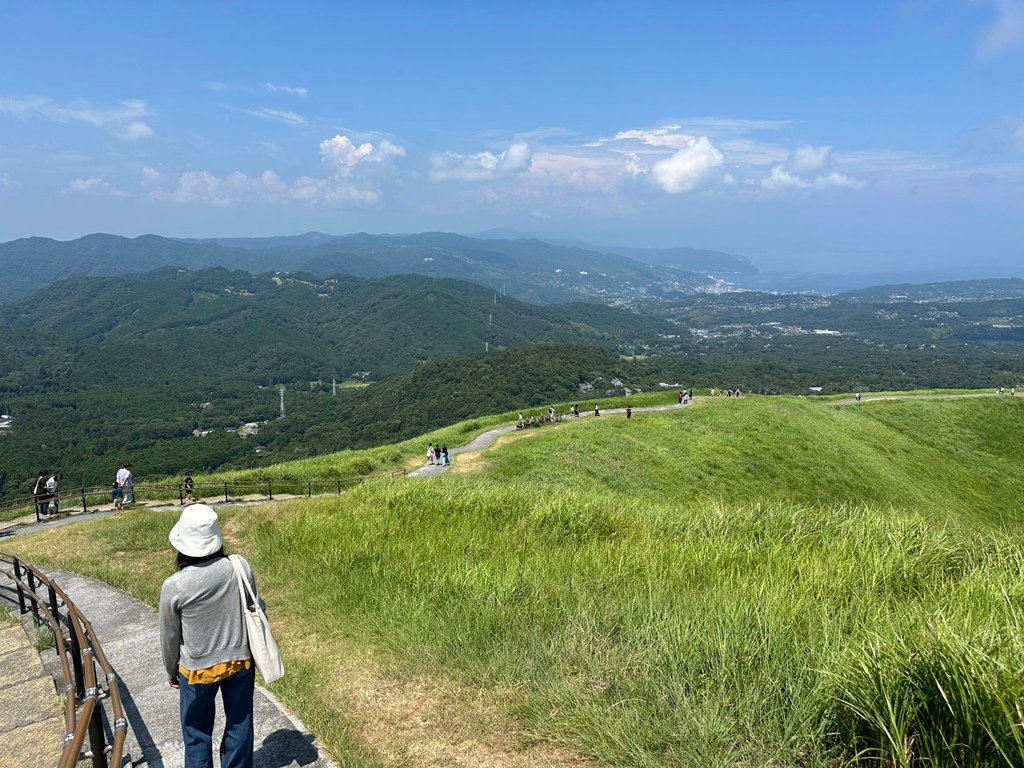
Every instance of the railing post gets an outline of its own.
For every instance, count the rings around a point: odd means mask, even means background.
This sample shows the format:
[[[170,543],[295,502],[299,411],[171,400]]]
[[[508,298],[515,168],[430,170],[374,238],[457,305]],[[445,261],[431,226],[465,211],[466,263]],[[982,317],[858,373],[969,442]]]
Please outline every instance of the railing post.
[[[224,481],[224,499],[225,503],[228,503],[228,485],[227,481]]]
[[[179,482],[178,486],[179,494],[179,501],[181,506],[184,506],[184,499],[182,486]]]
[[[108,763],[105,748],[105,738],[102,719],[102,707],[98,698],[89,723],[88,729],[90,744],[92,764],[93,768],[108,768]]]
[[[73,683],[76,697],[79,698],[83,697],[85,692],[84,683],[84,675],[82,661],[82,652],[77,633],[74,626],[75,619],[72,611],[68,610],[69,639],[71,648],[71,661],[74,679]]]
[[[273,500],[272,489],[272,480],[268,480],[268,498],[269,500]]]
[[[28,610],[25,604],[25,600],[24,591],[20,583],[22,578],[20,561],[16,555],[13,560],[15,576],[19,583],[17,585],[19,609],[21,615],[25,614]]]
[[[338,480],[337,482],[338,494],[340,495],[342,492],[342,484],[341,480]]]
[[[85,489],[81,487],[81,497],[83,509],[83,513],[88,513],[87,502],[86,498]]]
[[[38,602],[35,595],[36,586],[34,574],[30,566],[27,570],[27,579],[30,590],[29,598],[32,606],[32,612],[37,623],[41,622],[38,609]]]
[[[307,496],[311,498],[312,492],[312,485],[311,481],[308,481],[307,486]]]
[[[48,591],[49,593],[49,600],[51,612],[55,620],[59,621],[57,599],[55,588],[50,584]]]

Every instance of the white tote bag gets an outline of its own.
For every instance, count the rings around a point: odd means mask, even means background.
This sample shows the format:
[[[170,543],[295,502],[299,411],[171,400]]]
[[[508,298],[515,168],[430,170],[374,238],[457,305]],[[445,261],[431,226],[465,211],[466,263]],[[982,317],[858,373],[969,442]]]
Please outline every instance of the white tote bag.
[[[234,570],[239,590],[250,650],[253,660],[265,683],[270,684],[284,676],[283,661],[277,644],[272,635],[268,619],[259,603],[237,555],[230,555],[229,559]]]

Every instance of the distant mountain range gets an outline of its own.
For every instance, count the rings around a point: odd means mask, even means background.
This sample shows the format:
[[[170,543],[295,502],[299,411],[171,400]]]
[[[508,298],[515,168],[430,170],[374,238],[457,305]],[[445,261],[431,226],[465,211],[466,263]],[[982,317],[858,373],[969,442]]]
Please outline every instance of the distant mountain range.
[[[714,284],[706,274],[668,264],[676,258],[639,260],[622,254],[548,243],[540,240],[489,240],[439,232],[403,235],[372,235],[363,233],[341,236],[312,233],[290,237],[178,240],[149,235],[131,239],[98,233],[67,242],[33,237],[0,244],[0,303],[14,300],[59,279],[74,276],[110,276],[144,272],[164,266],[198,269],[215,266],[252,272],[307,272],[321,277],[338,274],[372,277],[400,274],[417,274],[470,281],[527,301],[546,304],[577,300],[606,303],[682,295]],[[701,263],[713,263],[709,255]]]

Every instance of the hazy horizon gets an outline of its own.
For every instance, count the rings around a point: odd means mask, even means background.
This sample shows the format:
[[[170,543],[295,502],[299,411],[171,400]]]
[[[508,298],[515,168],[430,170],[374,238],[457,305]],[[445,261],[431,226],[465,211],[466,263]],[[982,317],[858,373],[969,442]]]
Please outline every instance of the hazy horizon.
[[[0,242],[34,235],[70,239],[93,232],[199,238],[276,236],[317,230],[331,233],[513,230],[544,239],[639,247],[691,247],[744,255],[765,272],[1020,274],[1024,256],[1024,3],[1020,0],[937,1],[924,3],[792,4],[772,7],[743,3],[707,8],[656,2],[639,7],[528,3],[500,10],[460,2],[428,7],[391,2],[360,9],[315,2],[293,7],[108,5],[106,12],[70,3],[4,6],[0,16],[12,34],[0,56]]]

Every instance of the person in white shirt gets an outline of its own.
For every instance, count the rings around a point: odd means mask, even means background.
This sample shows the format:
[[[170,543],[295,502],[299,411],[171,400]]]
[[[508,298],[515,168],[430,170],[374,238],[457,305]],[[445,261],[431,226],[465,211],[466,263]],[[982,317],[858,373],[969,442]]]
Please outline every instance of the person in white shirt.
[[[59,482],[63,479],[62,474],[58,469],[46,482],[46,489],[49,501],[47,513],[56,514],[59,508],[59,501],[57,497],[59,486]]]
[[[124,491],[124,503],[129,504],[134,503],[135,499],[134,500],[133,480],[130,463],[125,462],[122,468],[118,470],[116,477],[117,484]]]

